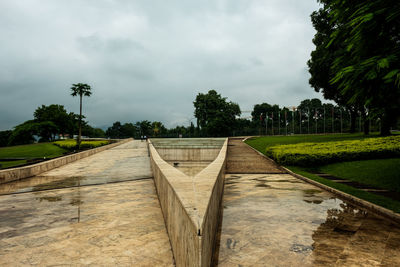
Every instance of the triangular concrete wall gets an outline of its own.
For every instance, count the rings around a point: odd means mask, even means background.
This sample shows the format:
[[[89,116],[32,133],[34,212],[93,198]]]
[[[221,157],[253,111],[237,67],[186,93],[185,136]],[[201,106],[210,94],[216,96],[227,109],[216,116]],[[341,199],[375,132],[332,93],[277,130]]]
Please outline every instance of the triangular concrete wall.
[[[154,180],[170,240],[175,260],[177,266],[210,266],[212,259],[217,230],[220,222],[221,205],[223,190],[227,148],[227,139],[226,139],[214,161],[213,161],[204,169],[194,176],[188,176],[178,170],[162,159],[150,140],[149,147]]]

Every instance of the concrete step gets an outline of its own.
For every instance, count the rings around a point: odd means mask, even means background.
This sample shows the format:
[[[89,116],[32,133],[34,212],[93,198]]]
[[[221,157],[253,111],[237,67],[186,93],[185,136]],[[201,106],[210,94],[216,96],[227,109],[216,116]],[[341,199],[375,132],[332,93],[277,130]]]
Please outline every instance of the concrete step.
[[[251,148],[240,139],[234,139],[230,138],[228,148],[227,167],[226,172],[229,173],[250,173],[248,174],[271,173],[275,174],[278,173],[285,173],[285,171],[281,170],[278,165],[258,153]]]

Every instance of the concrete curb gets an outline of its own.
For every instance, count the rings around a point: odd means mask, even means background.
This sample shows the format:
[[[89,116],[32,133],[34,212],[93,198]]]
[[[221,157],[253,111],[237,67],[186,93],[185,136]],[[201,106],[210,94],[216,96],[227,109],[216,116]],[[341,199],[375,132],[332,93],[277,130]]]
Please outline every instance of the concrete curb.
[[[368,210],[392,221],[393,223],[400,224],[400,214],[394,212],[390,210],[372,203],[343,192],[334,188],[328,186],[293,172],[285,167],[281,167],[284,169],[291,175],[306,182],[314,185],[332,193],[349,202],[352,204]]]
[[[108,149],[110,149],[130,141],[134,139],[130,138],[128,139],[124,139],[115,143],[84,151],[77,153],[57,158],[43,162],[27,166],[22,167],[3,170],[0,170],[0,184],[18,180],[38,175],[42,173],[62,166],[73,162],[77,160],[85,158]]]
[[[311,179],[295,173],[288,169],[278,164],[272,159],[268,157],[264,154],[252,147],[247,145],[261,155],[275,164],[282,170],[293,176],[306,182],[314,185],[325,190],[334,194],[356,206],[366,209],[370,211],[388,219],[394,223],[400,224],[400,214],[394,212],[390,210],[372,203],[368,201],[361,199],[336,189],[320,183]],[[248,139],[247,137],[243,142]]]

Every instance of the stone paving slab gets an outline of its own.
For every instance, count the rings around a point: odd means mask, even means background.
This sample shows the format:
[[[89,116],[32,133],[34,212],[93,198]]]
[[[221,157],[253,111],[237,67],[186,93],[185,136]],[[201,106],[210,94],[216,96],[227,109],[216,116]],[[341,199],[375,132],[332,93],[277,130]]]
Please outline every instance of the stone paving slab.
[[[0,266],[77,266],[82,265],[105,266],[173,266],[173,258],[161,211],[152,180],[134,181],[103,185],[72,188],[0,196]]]
[[[59,188],[65,188],[77,186],[100,184],[148,178],[152,177],[150,162],[148,155],[146,142],[132,141],[116,147],[52,170],[41,174],[41,175],[25,179],[4,184],[0,184],[0,195],[4,194],[37,191]]]
[[[152,177],[146,142],[132,141],[125,144],[42,174],[38,177],[34,177],[16,182],[0,185],[0,246],[0,266],[80,266],[84,265],[101,266],[173,266],[174,262],[168,237]]]
[[[228,174],[225,179],[224,205],[219,252],[218,266],[395,266],[400,266],[400,227],[383,218],[353,206],[327,192],[287,174]]]

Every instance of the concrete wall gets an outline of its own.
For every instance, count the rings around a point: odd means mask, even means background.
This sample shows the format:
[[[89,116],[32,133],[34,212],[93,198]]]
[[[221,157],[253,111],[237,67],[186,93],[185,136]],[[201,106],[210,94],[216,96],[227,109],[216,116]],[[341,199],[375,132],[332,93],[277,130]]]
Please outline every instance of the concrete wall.
[[[162,158],[167,161],[208,161],[210,162],[214,160],[218,154],[221,148],[210,148],[206,149],[202,148],[158,148],[157,146],[157,151]]]
[[[177,266],[198,266],[199,261],[200,241],[198,237],[197,211],[195,207],[195,202],[192,181],[185,175],[161,159],[154,147],[150,143],[149,147],[151,156],[151,164],[155,184],[160,203],[169,237],[175,260]]]
[[[199,214],[204,213],[203,217],[199,218],[201,227],[201,266],[205,267],[211,265],[215,248],[218,228],[221,221],[223,192],[224,190],[224,181],[226,165],[227,141],[226,141],[216,159],[206,168],[197,175],[196,175],[194,183],[195,183],[197,202],[198,204]],[[200,201],[199,198],[201,198],[205,201]],[[210,191],[210,184],[212,187]]]
[[[165,139],[152,139],[151,141],[153,145],[157,150],[162,159],[166,161],[207,161],[211,162],[216,158],[220,151],[225,139],[221,138],[190,138],[184,139],[170,138]]]
[[[154,179],[159,199],[169,236],[175,260],[177,266],[209,266],[212,259],[217,231],[220,220],[221,205],[223,190],[223,182],[226,162],[227,140],[225,140],[214,161],[194,177],[189,177],[167,163],[158,153],[159,148],[155,149],[150,140],[149,146]]]
[[[133,139],[124,139],[124,140],[111,144],[92,149],[58,158],[35,164],[29,166],[13,168],[12,169],[0,170],[0,183],[4,183],[34,176],[42,173],[78,160],[117,146],[132,140]]]

